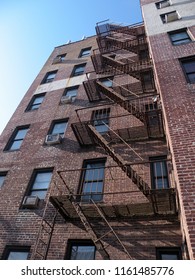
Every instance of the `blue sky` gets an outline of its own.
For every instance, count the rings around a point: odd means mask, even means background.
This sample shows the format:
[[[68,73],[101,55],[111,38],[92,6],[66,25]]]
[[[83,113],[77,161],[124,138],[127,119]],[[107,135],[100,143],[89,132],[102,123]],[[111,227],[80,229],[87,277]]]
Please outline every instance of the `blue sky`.
[[[141,13],[139,0],[84,0],[12,0],[0,0],[0,96],[0,133],[1,133],[23,97],[51,53],[55,47],[67,43],[68,40],[75,41],[82,39],[83,36],[90,36],[95,34],[95,26],[97,22],[108,19],[113,22],[118,23],[122,23],[128,25],[142,21],[142,17]]]

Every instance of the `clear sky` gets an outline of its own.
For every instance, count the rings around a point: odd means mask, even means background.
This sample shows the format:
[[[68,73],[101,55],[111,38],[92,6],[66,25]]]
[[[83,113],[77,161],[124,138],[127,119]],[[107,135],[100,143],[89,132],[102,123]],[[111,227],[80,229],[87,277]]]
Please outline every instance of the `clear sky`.
[[[90,36],[95,34],[95,26],[97,22],[108,19],[115,23],[121,23],[126,25],[141,22],[142,18],[139,0],[44,0],[0,0],[0,133],[1,133],[23,97],[51,53],[55,47],[67,43],[68,40],[75,41],[81,40],[83,36]]]

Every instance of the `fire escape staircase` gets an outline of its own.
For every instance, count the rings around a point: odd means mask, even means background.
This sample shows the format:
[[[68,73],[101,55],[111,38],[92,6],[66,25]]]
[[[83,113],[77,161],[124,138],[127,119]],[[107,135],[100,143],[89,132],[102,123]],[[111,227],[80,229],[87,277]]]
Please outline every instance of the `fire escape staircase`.
[[[98,232],[97,228],[94,227],[92,222],[91,221],[90,216],[89,218],[84,210],[86,206],[86,204],[81,203],[79,199],[72,192],[61,174],[61,172],[57,172],[60,177],[69,194],[66,196],[71,204],[77,215],[81,221],[85,229],[94,243],[97,249],[101,255],[104,260],[108,260],[112,258],[110,256],[107,251],[107,247],[111,245],[107,243],[104,240],[107,236],[111,234],[120,245],[125,254],[127,255],[129,259],[133,259],[129,253],[123,243],[120,239],[115,231],[106,218],[103,212],[94,201],[95,200],[90,199],[90,203],[93,207],[93,211],[97,213],[96,217],[101,220],[104,226],[103,226],[106,231],[104,234]],[[58,201],[56,204],[56,200],[51,197],[50,200],[54,206],[58,209],[60,214],[61,212],[63,217],[64,216],[63,212],[63,207],[64,207],[63,203]],[[65,210],[67,216],[67,207]],[[71,215],[68,217],[71,218]],[[75,219],[75,216],[72,218]]]
[[[92,134],[95,141],[106,151],[108,155],[112,157],[112,158],[117,164],[126,174],[132,181],[133,183],[137,185],[139,189],[143,194],[147,196],[150,189],[150,188],[146,182],[144,182],[144,181],[131,166],[126,163],[125,160],[110,147],[109,144],[101,134],[95,129],[93,125],[89,124],[88,127],[90,129],[91,133]]]
[[[119,94],[111,88],[105,86],[100,82],[98,81],[96,82],[99,92],[103,93],[103,94],[113,101],[118,104],[142,122],[145,123],[145,116],[144,112],[140,112],[140,109],[131,102],[131,100],[128,100],[125,98],[120,94]]]

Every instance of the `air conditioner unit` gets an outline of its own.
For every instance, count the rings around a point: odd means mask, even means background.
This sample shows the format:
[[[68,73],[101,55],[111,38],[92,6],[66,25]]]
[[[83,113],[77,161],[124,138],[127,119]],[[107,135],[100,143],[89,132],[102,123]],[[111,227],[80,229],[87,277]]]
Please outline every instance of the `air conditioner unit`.
[[[168,1],[164,1],[160,3],[159,2],[159,7],[162,8],[164,8],[170,6],[170,2]]]
[[[61,135],[59,134],[50,134],[46,136],[45,144],[46,143],[48,145],[57,144],[61,143],[62,139]]]
[[[29,208],[33,209],[31,208],[37,208],[38,206],[39,200],[40,200],[38,196],[25,196],[22,204],[23,207]]]
[[[165,19],[167,23],[170,22],[174,21],[179,19],[179,17],[177,13],[178,12],[172,12],[174,13],[170,13],[166,15],[165,14]]]
[[[71,96],[62,96],[61,99],[61,104],[69,104],[73,102],[73,97]]]

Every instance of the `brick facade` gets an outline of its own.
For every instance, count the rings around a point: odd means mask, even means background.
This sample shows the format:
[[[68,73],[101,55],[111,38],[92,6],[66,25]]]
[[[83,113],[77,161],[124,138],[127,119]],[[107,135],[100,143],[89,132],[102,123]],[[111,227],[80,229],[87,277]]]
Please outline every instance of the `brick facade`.
[[[149,36],[150,49],[155,69],[155,79],[157,83],[157,89],[160,93],[161,102],[157,111],[163,113],[163,122],[159,118],[159,132],[156,128],[156,115],[150,118],[153,126],[146,126],[146,121],[141,119],[143,112],[138,116],[133,110],[138,107],[138,103],[132,103],[131,112],[122,104],[117,104],[101,98],[97,101],[89,102],[83,82],[94,79],[99,80],[107,75],[100,73],[96,75],[90,56],[79,57],[81,50],[92,46],[91,54],[98,48],[95,36],[76,42],[56,47],[25,95],[3,132],[0,139],[0,175],[7,171],[4,182],[0,189],[0,195],[4,203],[1,206],[0,257],[4,259],[5,246],[29,246],[30,250],[28,258],[35,258],[35,253],[42,217],[50,223],[57,207],[59,211],[49,244],[47,259],[66,259],[69,241],[92,240],[92,236],[77,215],[70,199],[71,195],[79,197],[83,164],[86,160],[103,159],[105,163],[103,192],[104,198],[102,203],[98,204],[105,216],[109,226],[105,222],[104,218],[100,217],[92,204],[88,205],[81,204],[82,210],[89,218],[91,226],[98,237],[102,237],[102,242],[107,245],[107,253],[111,259],[144,259],[153,260],[157,258],[157,248],[179,248],[182,253],[182,258],[188,258],[187,250],[184,246],[184,238],[182,225],[188,225],[189,231],[185,230],[190,257],[193,258],[191,248],[193,248],[193,228],[189,227],[193,221],[193,192],[192,186],[194,182],[190,172],[192,172],[193,132],[192,114],[193,104],[193,85],[186,84],[178,59],[183,56],[193,54],[192,44],[178,47],[176,52],[166,34],[161,35]],[[22,202],[32,185],[33,175],[34,170],[46,170],[53,169],[51,182],[45,199],[39,201],[38,208],[32,209],[22,207]],[[151,117],[148,112],[151,100],[156,96],[152,94],[146,106],[140,98],[141,86],[140,80],[128,74],[113,76],[113,87],[116,94],[124,96],[131,90],[128,98],[133,102],[135,98],[130,95],[135,92],[139,100],[139,108],[145,107],[144,116]],[[95,137],[90,130],[89,121],[94,124],[91,118],[94,111],[102,108],[110,108],[109,122],[110,130],[109,136],[102,135]],[[154,178],[152,178],[152,161],[157,157],[166,158],[167,174],[170,189],[154,190]],[[45,139],[50,130],[52,123],[64,119],[69,121],[61,144],[51,145],[46,145]],[[18,151],[10,151],[5,149],[7,144],[16,128],[28,125],[29,129]],[[62,105],[60,101],[65,89],[73,86],[79,86],[77,96],[74,102]],[[41,93],[45,93],[44,99],[38,110],[26,110],[33,96],[37,96]],[[71,77],[74,66],[86,63],[85,74]],[[47,73],[56,70],[57,74],[51,83],[41,83]],[[53,63],[55,58],[66,53],[65,60],[58,63]],[[95,259],[104,259],[103,255],[97,245]],[[179,210],[175,197],[175,188],[178,190],[180,203]],[[112,232],[108,233],[110,226],[121,242],[117,242]],[[143,1],[144,5],[155,1]],[[182,195],[188,191],[189,197]],[[136,55],[135,62],[140,62]],[[77,132],[81,129],[79,139]],[[86,144],[79,143],[82,139]],[[107,150],[101,142],[107,145]],[[93,89],[92,95],[96,93]],[[188,190],[185,187],[188,183]]]

